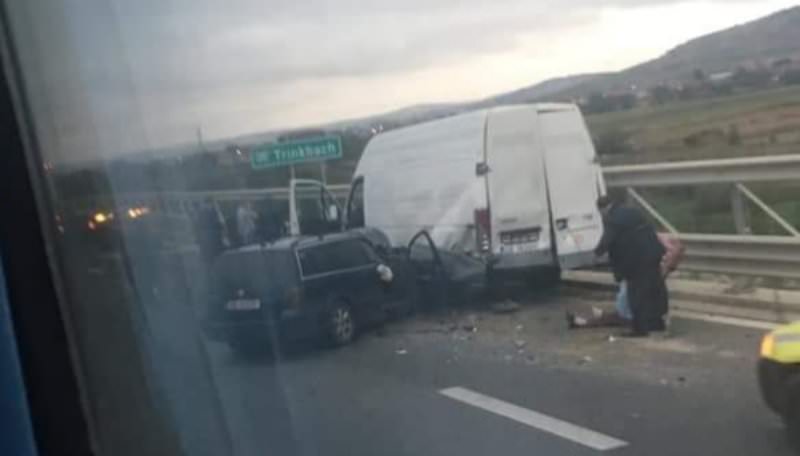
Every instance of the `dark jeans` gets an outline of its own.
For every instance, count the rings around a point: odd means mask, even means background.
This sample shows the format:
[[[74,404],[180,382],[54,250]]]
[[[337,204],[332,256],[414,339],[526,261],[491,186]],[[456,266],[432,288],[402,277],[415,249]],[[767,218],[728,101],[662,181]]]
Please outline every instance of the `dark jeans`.
[[[663,317],[668,312],[668,295],[664,279],[658,262],[649,262],[644,264],[630,277],[626,279],[628,284],[628,296],[633,317],[632,324],[634,331],[645,332],[656,330],[662,330],[664,326]]]

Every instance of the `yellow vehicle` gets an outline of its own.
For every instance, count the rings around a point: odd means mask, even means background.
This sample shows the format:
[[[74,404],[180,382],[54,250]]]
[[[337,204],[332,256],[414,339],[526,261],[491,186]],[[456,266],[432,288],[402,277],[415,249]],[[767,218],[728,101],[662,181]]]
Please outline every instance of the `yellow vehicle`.
[[[795,447],[800,451],[800,321],[780,327],[764,336],[761,346],[761,353],[758,369],[758,376],[762,394],[769,407],[781,416],[786,424],[789,437]]]

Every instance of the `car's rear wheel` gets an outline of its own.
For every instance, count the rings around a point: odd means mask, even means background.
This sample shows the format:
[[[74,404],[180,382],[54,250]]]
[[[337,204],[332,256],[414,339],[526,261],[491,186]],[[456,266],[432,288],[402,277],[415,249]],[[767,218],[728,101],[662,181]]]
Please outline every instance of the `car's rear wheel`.
[[[348,344],[354,340],[356,333],[356,323],[350,304],[340,300],[334,302],[330,309],[327,319],[327,331],[330,342],[335,346],[340,346]]]

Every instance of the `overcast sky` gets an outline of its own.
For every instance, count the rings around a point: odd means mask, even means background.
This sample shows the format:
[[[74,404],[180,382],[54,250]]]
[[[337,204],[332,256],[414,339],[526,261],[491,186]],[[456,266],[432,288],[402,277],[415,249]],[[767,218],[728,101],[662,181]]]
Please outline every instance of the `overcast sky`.
[[[321,123],[387,111],[419,103],[476,99],[567,74],[617,70],[655,57],[688,39],[750,20],[793,5],[791,0],[740,0],[693,2],[661,0],[507,0],[491,2],[486,0],[227,0],[64,0],[63,7],[42,9],[42,2],[22,2],[13,13],[36,113],[52,159],[57,161],[119,156],[126,152],[192,141],[199,126],[207,139]]]

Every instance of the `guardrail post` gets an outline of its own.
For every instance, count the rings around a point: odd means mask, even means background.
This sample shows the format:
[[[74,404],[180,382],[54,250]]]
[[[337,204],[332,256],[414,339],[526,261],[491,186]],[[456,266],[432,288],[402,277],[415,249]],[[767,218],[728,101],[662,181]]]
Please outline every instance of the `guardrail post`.
[[[792,236],[796,237],[800,237],[800,232],[791,224],[759,198],[743,184],[737,183],[735,186],[739,193],[746,197],[761,209],[772,219],[787,232]]]
[[[750,222],[750,212],[747,203],[738,187],[735,184],[731,189],[731,201],[732,213],[737,234],[751,234],[752,230]]]
[[[639,205],[650,215],[664,228],[672,234],[678,234],[678,230],[646,201],[634,188],[628,186],[627,191],[628,199],[633,199]]]

